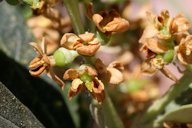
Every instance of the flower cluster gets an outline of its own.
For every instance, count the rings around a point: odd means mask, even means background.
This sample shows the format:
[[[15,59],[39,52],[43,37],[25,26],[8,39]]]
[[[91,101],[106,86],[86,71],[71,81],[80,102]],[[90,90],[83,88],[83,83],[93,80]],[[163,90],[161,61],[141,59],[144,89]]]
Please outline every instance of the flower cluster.
[[[48,75],[63,88],[64,84],[63,80],[67,80],[71,81],[71,86],[69,92],[69,98],[71,98],[81,91],[86,91],[90,92],[94,99],[100,102],[104,101],[105,95],[104,89],[105,89],[104,83],[109,84],[120,84],[123,80],[123,76],[122,74],[123,66],[120,62],[116,61],[113,62],[107,66],[99,59],[92,59],[95,60],[91,63],[82,63],[76,68],[72,68],[74,67],[69,68],[71,65],[78,56],[83,58],[87,56],[92,57],[94,56],[102,44],[101,42],[102,40],[94,33],[86,32],[83,34],[65,33],[62,37],[60,41],[59,48],[54,51],[53,55],[47,55],[46,43],[44,38],[41,44],[44,46],[40,47],[38,43],[31,43],[32,47],[37,51],[38,56],[30,62],[29,68],[30,74],[34,76],[39,76],[46,70]],[[127,30],[128,26],[129,26],[129,22],[122,18],[120,16],[117,12],[113,11],[108,12],[104,12],[100,14],[92,14],[90,19],[94,22],[96,27],[104,34],[109,35]],[[68,68],[64,73],[63,79],[57,76],[53,69],[54,66],[63,67]]]
[[[139,41],[142,45],[141,50],[142,52],[146,53],[147,59],[143,64],[141,69],[145,72],[149,73],[153,73],[159,70],[165,75],[171,79],[175,81],[177,81],[177,79],[165,66],[176,60],[176,58],[178,59],[181,64],[187,65],[191,63],[191,55],[190,42],[192,42],[191,37],[191,36],[188,31],[190,27],[189,21],[182,15],[180,14],[172,18],[167,10],[163,10],[161,14],[157,16],[149,12],[148,11],[147,15],[149,19],[149,24],[145,29],[142,36]]]

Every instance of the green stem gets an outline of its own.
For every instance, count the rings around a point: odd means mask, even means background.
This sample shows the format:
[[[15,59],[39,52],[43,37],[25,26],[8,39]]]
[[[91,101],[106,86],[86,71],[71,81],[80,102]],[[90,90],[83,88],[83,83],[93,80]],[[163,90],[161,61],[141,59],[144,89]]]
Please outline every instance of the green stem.
[[[66,7],[69,15],[71,19],[73,27],[74,30],[76,34],[80,34],[84,32],[84,30],[80,15],[79,7],[78,5],[78,1],[76,0],[63,0]]]
[[[123,124],[116,111],[110,98],[108,94],[106,93],[108,92],[105,93],[106,95],[105,99],[102,105],[102,109],[103,107],[102,111],[104,115],[105,124],[109,127],[107,128],[124,128]]]
[[[99,128],[124,128],[123,124],[117,113],[109,96],[106,91],[105,93],[105,97],[106,95],[104,102],[102,104],[98,104],[98,102],[97,101],[93,101],[91,105],[90,106],[90,110],[93,117],[95,121]]]
[[[169,103],[173,100],[189,87],[190,83],[192,83],[192,73],[190,72],[186,72],[179,82],[171,86],[171,87],[167,93],[162,97],[158,100],[153,103],[152,105],[147,111],[141,118],[142,118],[142,121],[140,123],[142,128],[146,128],[150,125],[150,126],[153,125],[153,124],[157,118],[157,116],[161,114],[168,103]],[[141,128],[137,126],[135,127],[133,126],[132,128]],[[145,126],[146,125],[147,125],[146,127]]]

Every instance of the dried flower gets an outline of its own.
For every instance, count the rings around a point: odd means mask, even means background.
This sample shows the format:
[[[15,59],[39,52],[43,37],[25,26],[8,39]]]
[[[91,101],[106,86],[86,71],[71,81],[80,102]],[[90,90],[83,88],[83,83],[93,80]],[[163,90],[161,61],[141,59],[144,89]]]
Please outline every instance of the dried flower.
[[[113,10],[108,12],[109,11],[103,11],[99,13],[93,14],[93,8],[91,3],[88,8],[88,15],[91,20],[92,20],[100,31],[107,34],[115,33],[119,32],[123,32],[127,30],[129,26],[129,22],[125,19],[120,16],[117,12]]]
[[[90,56],[94,55],[97,51],[99,49],[100,45],[99,39],[97,39],[93,33],[91,33],[85,32],[87,33],[83,34],[78,35],[78,36],[72,33],[68,33],[64,34],[61,40],[60,45],[68,49],[76,50],[78,53],[83,55]]]
[[[97,59],[95,63],[95,66],[98,72],[101,76],[103,80],[111,84],[118,84],[122,82],[123,80],[123,75],[121,71],[124,69],[123,65],[119,62],[115,61],[110,64],[108,65],[110,66],[107,66],[104,64],[103,63],[100,59]]]
[[[148,48],[151,51],[158,54],[161,53],[165,53],[167,50],[172,49],[173,49],[174,45],[173,41],[169,32],[169,28],[167,26],[169,23],[171,19],[170,19],[168,11],[164,10],[166,11],[162,11],[160,16],[156,16],[151,13],[148,12],[147,14],[149,18],[150,23],[149,24],[144,31],[142,36],[139,41],[142,45],[142,49],[141,50]]]
[[[38,46],[40,45],[34,42],[30,43],[30,44],[34,49],[37,53],[37,57],[36,57],[30,62],[29,67],[29,71],[32,76],[37,76],[41,75],[44,71],[46,71],[48,76],[51,78],[58,84],[63,88],[64,88],[64,83],[54,72],[52,68],[54,66],[55,62],[55,61],[52,56],[47,56],[46,46],[45,39],[44,37],[41,43],[41,46]]]
[[[146,60],[143,64],[142,63],[141,70],[146,73],[152,74],[158,71],[159,70],[166,76],[172,80],[175,81],[177,81],[177,79],[175,75],[170,72],[172,71],[170,71],[165,67],[166,63],[163,57],[159,56]]]
[[[185,38],[181,39],[181,41],[178,47],[176,48],[177,52],[177,56],[180,62],[184,65],[192,64],[192,35],[190,35]]]
[[[97,74],[96,70],[91,67],[83,65],[77,70],[75,69],[68,69],[64,74],[64,79],[67,80],[72,80],[72,82],[69,93],[69,98],[71,98],[77,94],[79,92],[84,90],[88,90],[92,95],[98,102],[102,102],[103,101],[105,97],[104,88],[104,84],[97,78]]]

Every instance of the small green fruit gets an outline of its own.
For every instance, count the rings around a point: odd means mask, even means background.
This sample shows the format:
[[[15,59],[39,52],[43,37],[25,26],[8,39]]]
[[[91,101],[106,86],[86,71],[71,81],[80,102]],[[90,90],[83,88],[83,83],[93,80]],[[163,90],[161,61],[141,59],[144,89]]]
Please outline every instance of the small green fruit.
[[[169,63],[173,60],[174,56],[174,50],[168,50],[163,56],[164,61],[167,63]]]
[[[78,55],[78,53],[77,52],[73,50],[69,50],[64,48],[58,48],[60,49],[56,50],[53,56],[55,60],[56,66],[63,67],[73,62],[74,60]]]

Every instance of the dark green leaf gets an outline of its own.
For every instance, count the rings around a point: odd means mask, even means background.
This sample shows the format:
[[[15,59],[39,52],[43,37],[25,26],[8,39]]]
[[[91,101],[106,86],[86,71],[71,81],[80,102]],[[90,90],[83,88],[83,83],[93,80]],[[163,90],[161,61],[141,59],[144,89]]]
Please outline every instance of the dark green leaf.
[[[44,127],[36,118],[29,109],[22,104],[5,86],[0,82],[0,127],[3,128],[11,127],[15,128],[22,127],[33,128],[35,127],[40,128]]]

